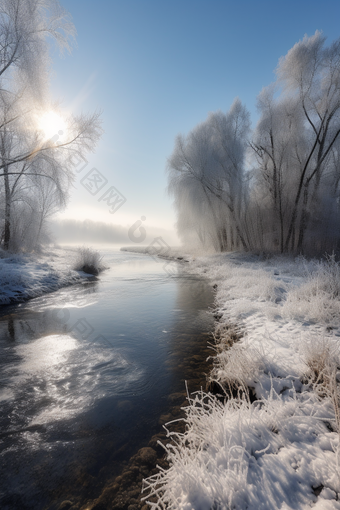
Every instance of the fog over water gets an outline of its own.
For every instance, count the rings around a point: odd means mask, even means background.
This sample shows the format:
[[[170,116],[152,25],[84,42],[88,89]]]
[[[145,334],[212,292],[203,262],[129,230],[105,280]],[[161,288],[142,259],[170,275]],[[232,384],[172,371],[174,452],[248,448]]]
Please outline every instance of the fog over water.
[[[145,220],[143,221],[138,218],[135,221],[137,234],[135,238],[128,234],[134,230],[134,224],[130,225],[119,225],[112,223],[108,223],[87,219],[83,220],[67,219],[51,221],[50,226],[50,231],[52,239],[58,243],[101,244],[106,244],[108,243],[126,245],[131,244],[138,245],[140,241],[144,244],[149,244],[157,237],[162,237],[165,242],[171,246],[179,244],[179,240],[174,230],[169,230],[157,227],[149,226]],[[145,231],[139,232],[139,224]]]

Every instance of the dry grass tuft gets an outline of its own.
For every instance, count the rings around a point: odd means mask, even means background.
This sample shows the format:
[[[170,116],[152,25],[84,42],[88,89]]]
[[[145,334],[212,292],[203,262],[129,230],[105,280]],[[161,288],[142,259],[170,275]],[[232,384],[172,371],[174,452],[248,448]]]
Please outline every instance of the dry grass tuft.
[[[242,330],[234,324],[218,323],[214,334],[215,344],[213,348],[216,354],[212,358],[214,363],[214,367],[209,375],[207,383],[207,391],[222,394],[223,397],[245,400],[250,403],[250,388],[261,364],[261,360],[258,352],[243,343],[239,343],[243,336]]]
[[[336,261],[334,256],[328,256],[325,261],[321,261],[305,266],[307,278],[307,281],[299,287],[288,292],[287,298],[282,310],[283,314],[291,318],[304,319],[308,319],[317,322],[322,322],[326,323],[339,321],[340,313],[340,265]]]
[[[328,338],[312,338],[303,345],[302,350],[306,364],[308,368],[306,374],[307,380],[312,386],[315,392],[322,398],[328,397],[331,401],[334,409],[336,426],[338,432],[340,435],[340,419],[339,398],[340,396],[337,381],[340,363],[340,356],[338,343],[334,339]]]
[[[101,263],[103,258],[97,250],[87,247],[81,247],[77,249],[77,258],[74,266],[74,270],[83,271],[86,273],[94,275],[98,275],[100,271],[104,270],[105,266]]]
[[[215,346],[217,352],[219,352],[228,348],[232,347],[233,344],[237,342],[242,338],[243,334],[240,328],[233,324],[227,323],[217,323],[214,334]]]

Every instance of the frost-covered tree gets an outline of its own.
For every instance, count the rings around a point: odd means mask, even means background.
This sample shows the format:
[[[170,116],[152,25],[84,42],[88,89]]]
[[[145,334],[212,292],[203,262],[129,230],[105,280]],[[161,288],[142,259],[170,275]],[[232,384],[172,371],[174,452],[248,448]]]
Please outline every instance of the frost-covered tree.
[[[42,218],[48,217],[47,204],[50,204],[49,210],[56,209],[57,203],[60,208],[65,204],[69,186],[74,178],[69,156],[92,150],[101,132],[98,114],[86,116],[71,117],[63,120],[66,127],[63,138],[59,142],[53,138],[48,140],[40,124],[41,118],[49,111],[56,110],[49,97],[48,85],[50,66],[48,36],[62,49],[68,49],[75,30],[69,16],[62,8],[57,0],[0,0],[0,192],[4,200],[2,241],[5,248],[9,249],[14,226],[15,209],[27,208],[33,211],[38,233],[42,232]],[[44,201],[43,209],[32,205],[40,203],[47,189],[49,194],[53,194],[53,199]]]
[[[283,253],[285,240],[287,236],[287,221],[292,211],[291,194],[298,184],[298,161],[295,156],[296,148],[303,145],[302,133],[304,129],[302,117],[299,112],[298,99],[294,101],[285,97],[278,100],[274,100],[275,87],[269,86],[262,91],[258,98],[258,109],[261,115],[251,144],[257,163],[257,170],[250,197],[250,203],[253,197],[257,196],[257,214],[261,219],[262,230],[258,235],[265,236],[267,249],[278,249]]]
[[[319,31],[311,37],[306,36],[289,51],[285,57],[281,58],[277,70],[276,96],[274,100],[274,86],[264,89],[259,98],[259,106],[261,117],[256,129],[253,146],[258,162],[258,182],[262,180],[263,188],[267,191],[273,216],[273,222],[271,234],[272,241],[277,241],[281,251],[294,251],[303,252],[310,249],[311,237],[324,237],[332,215],[335,211],[338,198],[338,192],[340,116],[340,38],[329,47],[325,47],[325,39]],[[340,232],[333,231],[333,242]]]
[[[190,237],[194,231],[203,245],[212,244],[217,251],[222,251],[240,246],[247,250],[247,244],[241,229],[241,223],[243,192],[243,171],[249,122],[249,114],[237,98],[227,114],[220,112],[209,115],[208,119],[194,128],[187,136],[179,135],[176,140],[174,151],[168,161],[169,181],[169,191],[174,197],[178,215],[178,223],[179,235],[183,238]]]
[[[216,250],[221,250],[223,246],[223,231],[221,231],[221,223],[223,228],[223,222],[219,221],[215,197],[207,188],[206,184],[213,166],[216,164],[212,157],[211,144],[211,126],[207,123],[201,123],[186,136],[180,135],[176,138],[174,151],[168,161],[169,177],[169,192],[174,195],[179,218],[178,222],[179,234],[182,238],[191,236],[194,231],[203,244],[209,243],[213,245]]]
[[[178,218],[179,234],[183,237],[195,231],[202,244],[211,244],[219,251],[234,249],[307,253],[322,253],[340,250],[340,224],[338,220],[340,211],[340,38],[327,47],[323,35],[317,31],[313,36],[304,38],[279,60],[276,82],[262,90],[258,98],[258,106],[260,117],[250,143],[248,145],[249,115],[238,99],[227,114],[219,112],[212,114],[185,137],[177,137],[174,151],[169,160],[169,191],[174,195]],[[253,168],[244,168],[247,143]]]
[[[61,50],[70,49],[70,42],[75,35],[75,28],[68,13],[63,9],[57,0],[0,0],[0,75],[2,82],[10,78],[8,71],[17,68],[26,79],[26,84],[31,84],[31,88],[39,95],[47,86],[46,79],[48,70],[46,66],[49,62],[48,48],[45,37],[50,36],[58,45]]]
[[[224,114],[221,112],[211,114],[208,120],[212,128],[212,132],[213,158],[218,163],[209,185],[210,191],[221,201],[227,206],[229,223],[229,228],[230,236],[238,240],[244,249],[248,249],[248,245],[246,237],[242,231],[241,223],[243,214],[242,210],[244,205],[244,164],[250,126],[249,113],[238,98],[237,98],[232,105],[228,113]],[[232,246],[232,241],[228,246]]]
[[[283,85],[285,94],[291,97],[298,96],[300,109],[304,120],[305,128],[304,144],[302,148],[298,147],[295,154],[300,160],[299,178],[294,197],[294,204],[285,245],[286,250],[291,240],[300,209],[300,219],[298,232],[297,249],[302,250],[304,237],[309,221],[309,209],[312,203],[314,207],[319,198],[320,184],[334,156],[335,145],[340,134],[340,38],[329,47],[325,47],[325,39],[319,31],[312,37],[305,37],[301,42],[297,43],[279,63],[278,70],[278,78]]]
[[[36,119],[28,114],[21,114],[17,120],[0,129],[0,176],[3,180],[4,185],[3,189],[5,204],[3,245],[6,249],[9,247],[11,235],[11,219],[13,204],[22,201],[33,200],[26,197],[35,194],[38,198],[47,187],[50,193],[54,193],[54,206],[58,203],[61,208],[66,204],[69,187],[74,178],[72,160],[70,156],[81,155],[93,149],[100,135],[100,127],[99,118],[97,114],[87,116],[83,115],[67,119],[67,129],[63,141],[59,143],[52,140],[45,140],[45,134],[36,125]]]

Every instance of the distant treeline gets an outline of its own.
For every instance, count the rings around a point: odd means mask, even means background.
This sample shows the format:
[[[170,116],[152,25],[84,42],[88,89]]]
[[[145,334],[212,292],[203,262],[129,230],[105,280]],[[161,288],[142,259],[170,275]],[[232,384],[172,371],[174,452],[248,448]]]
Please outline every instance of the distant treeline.
[[[276,82],[263,89],[258,98],[259,122],[251,133],[249,113],[237,98],[228,113],[219,112],[210,114],[205,122],[198,125],[187,136],[177,136],[174,150],[168,161],[169,191],[174,197],[178,218],[178,234],[185,243],[195,242],[207,247],[212,246],[218,251],[243,250],[298,253],[314,255],[340,251],[340,195],[339,191],[340,167],[340,39],[325,47],[325,38],[319,31],[312,37],[306,36],[278,61]]]
[[[52,221],[50,225],[52,236],[58,243],[75,243],[79,244],[88,243],[95,243],[99,244],[106,243],[122,243],[126,244],[130,242],[127,235],[128,229],[120,225],[107,224],[103,222],[96,222],[88,219],[80,221],[81,220],[64,219],[66,220]]]

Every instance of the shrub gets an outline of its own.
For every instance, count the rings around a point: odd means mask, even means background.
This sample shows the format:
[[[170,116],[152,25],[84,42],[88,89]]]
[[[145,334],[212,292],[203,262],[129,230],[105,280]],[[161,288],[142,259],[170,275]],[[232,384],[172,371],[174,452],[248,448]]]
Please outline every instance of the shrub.
[[[101,263],[103,258],[98,251],[88,247],[81,247],[77,249],[77,258],[74,266],[74,270],[83,271],[89,274],[98,275],[100,271],[104,270],[105,266]]]

